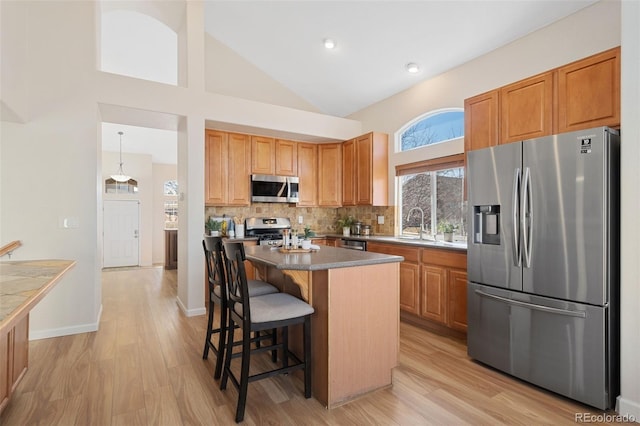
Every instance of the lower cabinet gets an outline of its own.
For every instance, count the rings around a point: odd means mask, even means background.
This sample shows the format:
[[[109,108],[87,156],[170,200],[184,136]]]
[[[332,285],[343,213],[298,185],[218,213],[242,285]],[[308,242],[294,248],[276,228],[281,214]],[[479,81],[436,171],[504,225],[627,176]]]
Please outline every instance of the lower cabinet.
[[[367,247],[368,251],[402,256],[406,259],[400,264],[400,309],[405,313],[440,324],[455,330],[466,332],[467,327],[466,312],[467,297],[466,292],[467,281],[466,266],[466,253],[452,250],[412,247],[407,245],[369,242]]]
[[[29,324],[29,316],[27,315],[7,332],[0,336],[0,413],[9,401],[11,394],[28,368],[28,356],[29,340],[28,336]]]
[[[311,244],[316,245],[328,245],[328,241],[327,238],[312,238],[311,240]],[[333,242],[332,244],[329,245],[333,245]]]
[[[165,230],[165,262],[164,269],[177,269],[178,260],[178,246],[177,229]]]
[[[446,277],[447,273],[446,269],[438,266],[426,265],[421,266],[422,272],[420,286],[420,315],[425,318],[441,323],[446,324],[446,305],[445,300],[446,294]]]

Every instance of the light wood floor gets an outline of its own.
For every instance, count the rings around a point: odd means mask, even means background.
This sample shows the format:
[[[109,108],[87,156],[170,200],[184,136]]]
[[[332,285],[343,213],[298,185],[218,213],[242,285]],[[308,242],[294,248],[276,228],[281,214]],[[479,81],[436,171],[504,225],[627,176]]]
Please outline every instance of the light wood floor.
[[[0,419],[0,425],[202,425],[233,424],[237,393],[231,384],[223,393],[212,377],[214,357],[204,362],[201,358],[206,322],[205,316],[185,318],[176,305],[176,273],[156,267],[103,272],[103,313],[98,332],[34,341],[30,342],[30,367]],[[468,359],[464,342],[427,332],[402,322],[400,366],[394,370],[393,387],[378,391],[330,411],[325,409],[314,399],[304,400],[301,382],[297,377],[285,376],[264,380],[250,385],[244,424],[297,425],[425,425],[574,424],[575,413],[602,414],[595,410],[541,390],[482,366]]]

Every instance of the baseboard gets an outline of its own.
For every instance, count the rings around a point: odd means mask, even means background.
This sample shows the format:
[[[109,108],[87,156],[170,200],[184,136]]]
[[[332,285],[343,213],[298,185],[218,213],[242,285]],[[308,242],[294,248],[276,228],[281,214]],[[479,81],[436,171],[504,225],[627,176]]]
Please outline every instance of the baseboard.
[[[183,314],[187,317],[191,317],[195,316],[204,315],[206,314],[206,309],[205,307],[193,309],[190,310],[186,308],[182,302],[179,297],[176,297],[176,302],[178,305]]]
[[[96,322],[92,323],[73,326],[33,331],[29,330],[29,340],[36,340],[84,333],[98,331],[102,312],[102,305],[100,305],[100,309],[98,314]]]
[[[629,421],[636,422],[640,422],[640,403],[626,399],[619,395],[616,402],[618,414]]]

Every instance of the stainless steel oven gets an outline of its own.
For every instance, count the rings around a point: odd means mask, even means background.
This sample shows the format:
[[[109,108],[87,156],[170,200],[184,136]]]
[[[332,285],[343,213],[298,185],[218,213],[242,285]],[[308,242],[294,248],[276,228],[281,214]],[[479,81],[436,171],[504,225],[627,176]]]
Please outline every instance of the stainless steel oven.
[[[341,239],[340,238],[338,247],[355,250],[366,251],[367,244],[366,241],[353,240],[347,239]]]

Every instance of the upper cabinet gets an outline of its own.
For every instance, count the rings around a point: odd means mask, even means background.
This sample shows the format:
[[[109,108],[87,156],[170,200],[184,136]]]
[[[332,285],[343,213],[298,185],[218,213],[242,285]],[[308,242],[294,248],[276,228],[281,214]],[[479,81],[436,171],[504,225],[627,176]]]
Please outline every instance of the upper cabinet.
[[[271,175],[275,174],[275,139],[261,136],[251,136],[251,174],[260,174]]]
[[[251,154],[252,160],[251,165],[251,174],[275,175],[288,176],[297,176],[297,142],[271,138],[261,136],[251,136]]]
[[[342,202],[343,206],[356,206],[356,139],[352,139],[343,143],[342,148],[342,170],[343,174],[342,183]]]
[[[466,151],[554,134],[606,125],[616,128],[620,123],[620,48],[618,47],[503,87],[465,100],[465,147]]]
[[[250,137],[247,135],[210,130],[206,130],[205,135],[205,205],[213,206],[218,205],[249,206],[250,202],[250,195],[251,147]]]
[[[314,207],[318,205],[318,145],[307,143],[297,143],[297,167],[299,179],[299,199],[298,206],[303,207]]]
[[[618,47],[567,65],[558,69],[558,132],[564,132],[599,126],[609,126],[614,127],[620,125],[620,48]]]
[[[343,182],[342,189],[343,205],[359,205],[382,206],[388,205],[388,138],[386,134],[372,132],[343,143]]]
[[[343,143],[315,144],[212,130],[205,130],[205,204],[209,206],[250,206],[250,174],[299,176],[299,207],[334,207],[362,205],[388,206],[388,135],[381,133],[369,133]]]
[[[318,205],[328,207],[340,207],[342,204],[342,143],[333,143],[331,144],[318,144]]]
[[[286,140],[276,139],[275,144],[275,174],[285,176],[298,176],[298,164],[297,160],[298,152],[298,144],[295,142]]]
[[[500,143],[506,143],[534,138],[552,134],[553,79],[553,72],[548,72],[511,84],[500,89]]]
[[[465,151],[467,151],[489,147],[497,145],[499,137],[498,118],[498,91],[494,90],[465,100],[464,107],[465,133],[464,139],[465,147]]]

